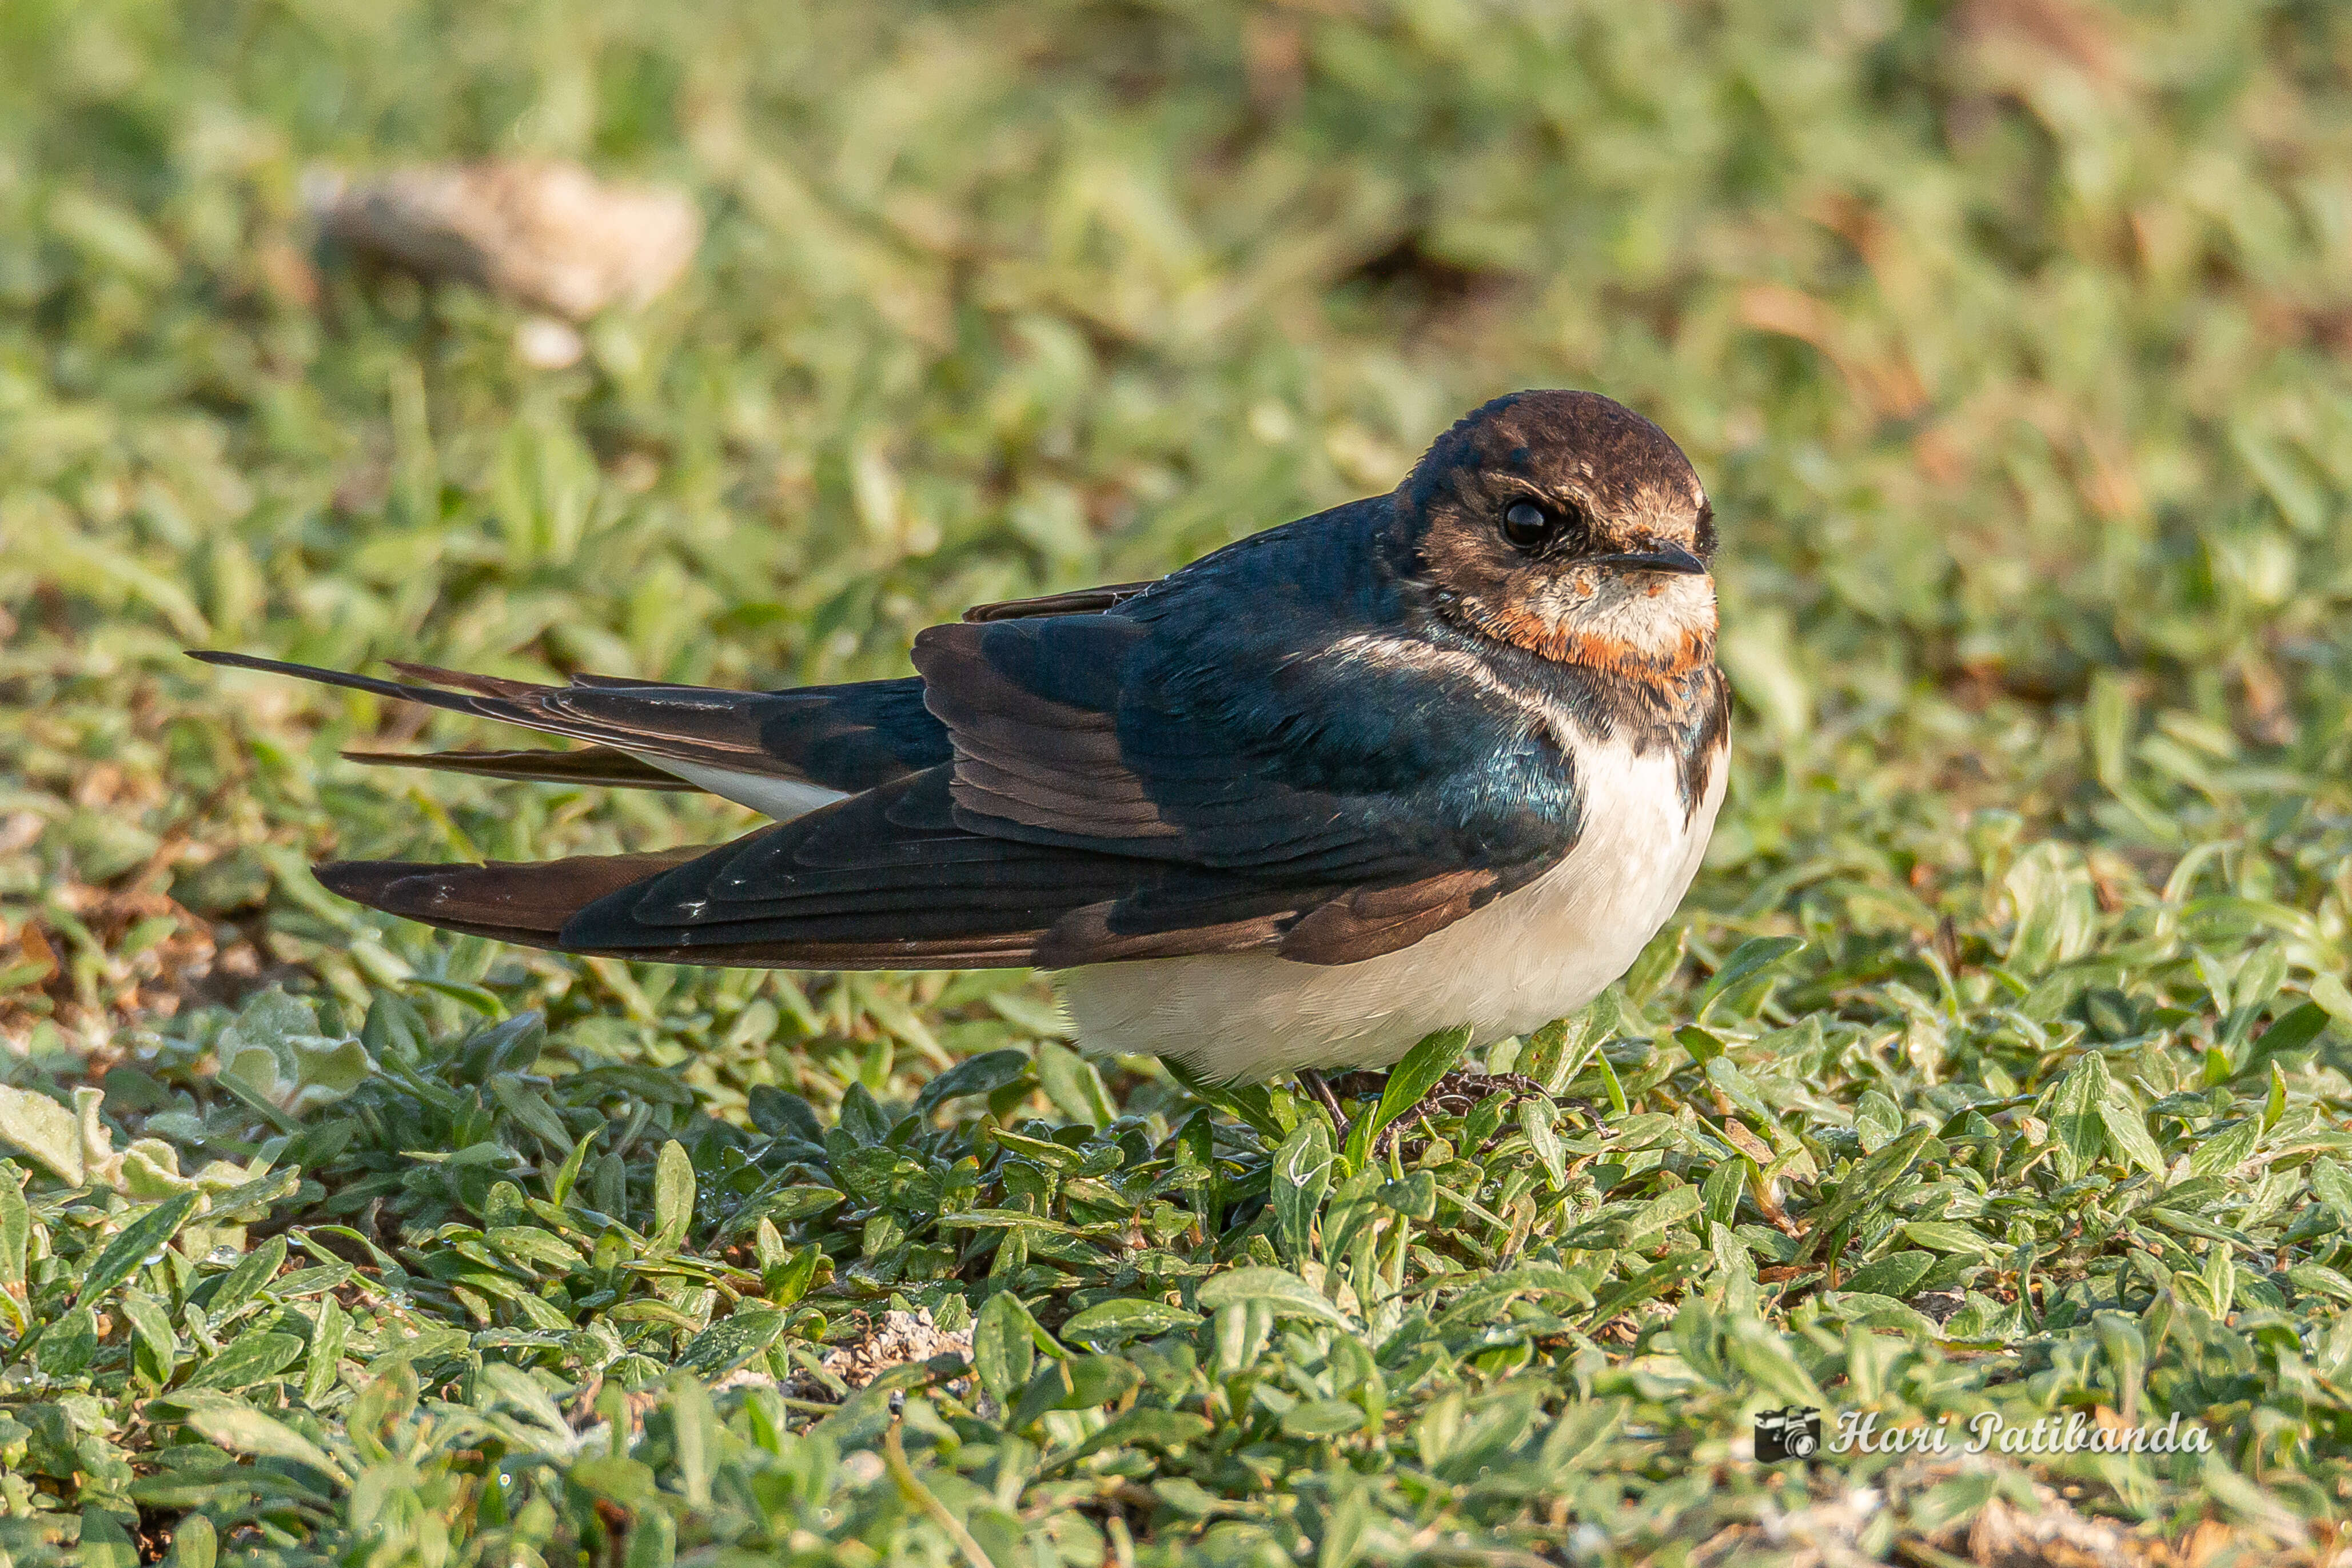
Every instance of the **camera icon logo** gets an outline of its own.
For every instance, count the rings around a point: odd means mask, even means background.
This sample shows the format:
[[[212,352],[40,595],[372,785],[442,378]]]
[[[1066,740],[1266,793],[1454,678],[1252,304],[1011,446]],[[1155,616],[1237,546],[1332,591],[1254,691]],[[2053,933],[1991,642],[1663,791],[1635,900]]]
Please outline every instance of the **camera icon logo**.
[[[1759,1412],[1754,1418],[1753,1446],[1756,1459],[1761,1462],[1810,1458],[1821,1449],[1822,1424],[1819,1407],[1792,1406]]]

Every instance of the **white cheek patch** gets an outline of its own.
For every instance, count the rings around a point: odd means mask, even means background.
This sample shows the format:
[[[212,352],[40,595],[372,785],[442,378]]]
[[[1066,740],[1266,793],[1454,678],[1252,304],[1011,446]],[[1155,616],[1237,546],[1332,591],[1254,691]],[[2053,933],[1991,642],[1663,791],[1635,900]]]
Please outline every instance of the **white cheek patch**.
[[[1529,600],[1529,606],[1549,626],[1570,636],[1609,642],[1640,654],[1664,657],[1678,651],[1692,632],[1712,632],[1717,626],[1717,605],[1711,579],[1693,574],[1605,573],[1578,571],[1555,580]]]
[[[1596,634],[1649,653],[1664,653],[1676,648],[1693,631],[1712,630],[1716,623],[1716,602],[1711,580],[1699,576],[1677,574],[1662,579],[1652,575],[1612,574],[1593,598],[1572,619],[1579,631],[1589,628]]]

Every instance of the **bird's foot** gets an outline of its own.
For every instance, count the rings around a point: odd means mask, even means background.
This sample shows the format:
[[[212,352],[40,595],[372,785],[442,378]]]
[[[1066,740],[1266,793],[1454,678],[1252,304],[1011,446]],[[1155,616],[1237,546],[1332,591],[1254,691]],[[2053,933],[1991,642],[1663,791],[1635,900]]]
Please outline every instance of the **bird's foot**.
[[[1465,1115],[1479,1103],[1500,1093],[1512,1101],[1549,1098],[1542,1084],[1526,1075],[1516,1073],[1491,1074],[1458,1069],[1441,1077],[1414,1106],[1406,1111],[1399,1122],[1431,1112]]]
[[[1466,1115],[1480,1103],[1499,1094],[1513,1102],[1528,1098],[1547,1099],[1547,1092],[1538,1082],[1517,1073],[1491,1074],[1467,1070],[1455,1070],[1442,1076],[1421,1098],[1381,1130],[1370,1151],[1375,1157],[1384,1155],[1409,1128],[1418,1128],[1424,1135],[1429,1133],[1427,1119],[1433,1114]]]
[[[1432,1114],[1465,1115],[1480,1103],[1500,1093],[1512,1102],[1536,1098],[1582,1112],[1597,1127],[1601,1122],[1600,1107],[1580,1098],[1555,1100],[1538,1081],[1519,1073],[1491,1074],[1469,1070],[1456,1070],[1443,1076],[1421,1098],[1381,1130],[1370,1152],[1381,1156],[1410,1127],[1423,1126]],[[1340,1109],[1342,1102],[1377,1100],[1388,1080],[1386,1072],[1356,1071],[1328,1079],[1311,1069],[1298,1071],[1299,1082],[1328,1111],[1343,1143],[1352,1124]]]

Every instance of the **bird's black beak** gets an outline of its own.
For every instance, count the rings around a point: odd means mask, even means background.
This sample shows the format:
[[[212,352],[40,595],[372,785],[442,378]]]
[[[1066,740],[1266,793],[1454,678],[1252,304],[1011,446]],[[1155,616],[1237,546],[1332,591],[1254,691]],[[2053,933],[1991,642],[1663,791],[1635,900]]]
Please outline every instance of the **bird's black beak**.
[[[1622,570],[1640,570],[1703,575],[1709,570],[1704,561],[1690,551],[1671,544],[1658,544],[1641,550],[1590,558],[1586,564]]]

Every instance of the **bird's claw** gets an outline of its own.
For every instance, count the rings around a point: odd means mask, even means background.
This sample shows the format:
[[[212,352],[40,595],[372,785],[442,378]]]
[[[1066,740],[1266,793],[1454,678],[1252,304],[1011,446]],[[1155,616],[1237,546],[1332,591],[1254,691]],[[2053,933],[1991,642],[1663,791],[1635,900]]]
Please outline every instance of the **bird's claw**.
[[[1537,1081],[1519,1072],[1494,1074],[1457,1069],[1444,1075],[1417,1102],[1391,1122],[1375,1136],[1369,1152],[1373,1158],[1384,1157],[1409,1128],[1420,1127],[1425,1134],[1430,1114],[1465,1115],[1480,1103],[1501,1093],[1514,1103],[1533,1098],[1582,1113],[1604,1136],[1609,1135],[1599,1105],[1581,1098],[1555,1098]],[[1353,1123],[1341,1111],[1341,1102],[1376,1099],[1388,1081],[1385,1072],[1357,1071],[1328,1079],[1311,1070],[1300,1070],[1299,1082],[1329,1113],[1339,1139],[1344,1142]]]
[[[1465,1116],[1480,1103],[1500,1093],[1513,1102],[1528,1098],[1549,1099],[1541,1083],[1517,1073],[1491,1074],[1459,1069],[1444,1075],[1418,1101],[1392,1121],[1374,1138],[1370,1153],[1375,1158],[1384,1156],[1408,1126],[1418,1126],[1427,1133],[1427,1118],[1433,1113]]]
[[[1374,1139],[1370,1152],[1376,1158],[1386,1155],[1408,1128],[1419,1126],[1424,1131],[1431,1114],[1465,1115],[1480,1103],[1500,1093],[1513,1102],[1528,1099],[1550,1100],[1542,1084],[1526,1075],[1515,1073],[1492,1074],[1458,1069],[1443,1076],[1413,1104],[1390,1123]],[[1384,1074],[1354,1071],[1323,1087],[1343,1098],[1368,1098],[1378,1094],[1387,1080]]]

